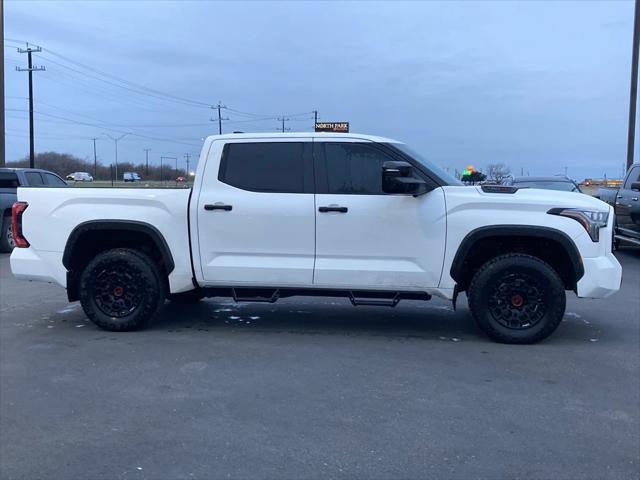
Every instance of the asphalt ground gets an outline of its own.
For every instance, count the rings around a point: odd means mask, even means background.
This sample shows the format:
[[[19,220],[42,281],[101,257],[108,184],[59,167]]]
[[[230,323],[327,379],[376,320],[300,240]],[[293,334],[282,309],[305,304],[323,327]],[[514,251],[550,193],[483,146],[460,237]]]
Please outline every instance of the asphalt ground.
[[[106,333],[87,322],[78,303],[67,304],[64,290],[52,285],[17,281],[11,277],[8,255],[0,255],[0,479],[378,478],[502,478],[623,479],[640,478],[640,249],[623,249],[617,254],[624,268],[623,290],[605,300],[582,300],[569,293],[566,319],[551,338],[534,346],[509,346],[492,343],[474,325],[463,297],[455,313],[446,301],[403,301],[395,308],[353,307],[344,299],[292,298],[273,304],[239,304],[211,299],[194,306],[169,305],[147,330],[130,333]]]

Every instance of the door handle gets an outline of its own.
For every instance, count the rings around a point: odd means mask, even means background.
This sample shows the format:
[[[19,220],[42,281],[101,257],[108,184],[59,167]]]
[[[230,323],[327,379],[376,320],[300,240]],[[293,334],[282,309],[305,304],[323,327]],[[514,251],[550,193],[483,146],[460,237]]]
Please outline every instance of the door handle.
[[[638,201],[638,197],[632,197],[632,201]]]
[[[624,197],[622,196],[624,195],[617,195],[617,199],[618,197],[619,199]]]
[[[348,212],[348,208],[347,207],[337,206],[322,206],[318,208],[318,211],[322,213],[331,212],[347,213]]]
[[[217,210],[231,211],[232,209],[232,205],[227,205],[219,203],[217,204],[206,204],[204,205],[204,209],[208,211]]]

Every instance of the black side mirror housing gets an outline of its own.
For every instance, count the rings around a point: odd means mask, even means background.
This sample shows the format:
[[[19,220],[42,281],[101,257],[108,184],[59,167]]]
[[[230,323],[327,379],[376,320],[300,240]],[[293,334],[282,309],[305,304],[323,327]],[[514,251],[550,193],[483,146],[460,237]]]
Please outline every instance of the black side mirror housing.
[[[391,194],[420,195],[428,191],[426,182],[421,178],[415,175],[414,168],[411,164],[405,161],[385,161],[382,166],[382,188],[385,193]]]
[[[633,190],[639,190],[640,192],[640,182],[632,182],[630,187],[632,191]]]

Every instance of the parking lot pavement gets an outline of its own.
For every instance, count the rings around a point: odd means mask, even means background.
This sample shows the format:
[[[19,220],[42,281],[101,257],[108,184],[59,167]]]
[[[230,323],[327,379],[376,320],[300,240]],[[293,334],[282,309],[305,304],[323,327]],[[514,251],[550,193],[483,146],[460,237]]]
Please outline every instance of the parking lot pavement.
[[[640,250],[623,249],[618,255],[624,268],[623,289],[606,300],[578,300],[570,293],[565,321],[550,339],[534,346],[509,346],[492,343],[476,329],[463,298],[456,313],[445,301],[403,302],[394,309],[351,306],[346,300],[297,298],[266,305],[208,301],[192,306],[168,305],[155,323],[143,332],[105,333],[87,322],[78,303],[66,304],[64,290],[47,284],[19,282],[11,277],[7,254],[0,257],[0,478],[158,479],[169,478],[425,478],[639,478],[640,441]]]

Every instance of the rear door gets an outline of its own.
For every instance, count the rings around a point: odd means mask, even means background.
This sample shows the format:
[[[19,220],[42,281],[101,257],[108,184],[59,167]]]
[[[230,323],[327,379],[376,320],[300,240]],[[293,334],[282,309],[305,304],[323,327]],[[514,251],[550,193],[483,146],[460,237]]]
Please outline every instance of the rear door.
[[[382,190],[382,164],[386,161],[399,159],[373,142],[315,138],[314,155],[316,159],[316,262],[313,283],[318,286],[363,289],[420,289],[438,286],[443,263],[446,228],[444,193],[440,187],[420,196],[385,194]]]
[[[221,142],[215,142],[204,170],[201,189],[197,202],[197,229],[202,277],[206,285],[291,286],[311,286],[312,282],[315,248],[315,232],[312,145],[310,138],[279,138],[272,141],[243,139],[229,141],[221,148]]]
[[[640,165],[635,165],[631,169],[617,195],[615,206],[616,219],[618,227],[626,234],[640,235],[640,191],[631,189],[631,184],[635,182],[640,182]]]

